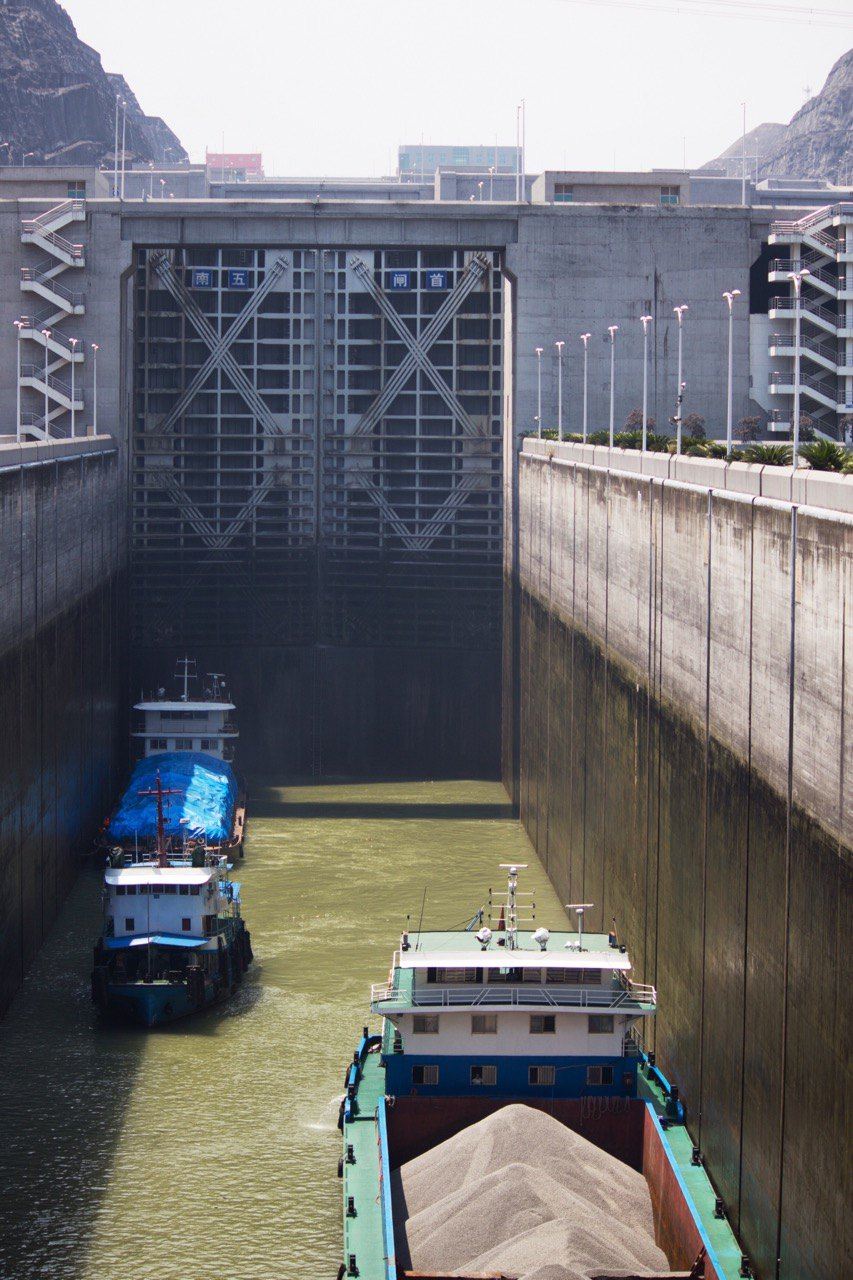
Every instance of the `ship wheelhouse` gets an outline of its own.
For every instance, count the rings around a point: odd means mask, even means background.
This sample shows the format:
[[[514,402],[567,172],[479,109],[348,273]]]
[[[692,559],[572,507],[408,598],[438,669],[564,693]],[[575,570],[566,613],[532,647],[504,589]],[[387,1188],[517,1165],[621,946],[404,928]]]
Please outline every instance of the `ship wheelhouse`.
[[[163,753],[186,752],[204,753],[229,762],[233,760],[235,743],[239,735],[235,718],[236,706],[227,697],[224,680],[218,672],[206,675],[203,696],[198,700],[189,697],[189,681],[197,679],[194,660],[185,658],[178,661],[177,678],[180,682],[181,694],[177,699],[168,699],[163,687],[150,699],[143,699],[135,705],[136,723],[132,736],[141,746],[141,755],[148,756]]]
[[[636,1093],[637,1025],[656,1010],[655,989],[631,981],[631,960],[611,935],[513,932],[509,941],[488,931],[419,934],[413,946],[405,937],[394,957],[389,982],[373,987],[371,1009],[384,1018],[382,1047],[389,1094],[537,1096],[632,1096]]]

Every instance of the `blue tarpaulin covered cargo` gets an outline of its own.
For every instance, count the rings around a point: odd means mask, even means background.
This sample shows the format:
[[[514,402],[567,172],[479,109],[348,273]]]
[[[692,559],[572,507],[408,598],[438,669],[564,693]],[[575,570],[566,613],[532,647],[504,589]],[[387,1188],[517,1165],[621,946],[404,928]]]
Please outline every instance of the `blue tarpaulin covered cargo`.
[[[231,837],[238,790],[234,771],[228,763],[208,754],[196,752],[156,753],[140,761],[110,823],[108,836],[118,841],[155,839],[157,831],[157,795],[140,796],[139,791],[156,791],[158,770],[163,789],[180,792],[163,798],[165,835],[182,839],[204,832],[208,842],[219,843]]]

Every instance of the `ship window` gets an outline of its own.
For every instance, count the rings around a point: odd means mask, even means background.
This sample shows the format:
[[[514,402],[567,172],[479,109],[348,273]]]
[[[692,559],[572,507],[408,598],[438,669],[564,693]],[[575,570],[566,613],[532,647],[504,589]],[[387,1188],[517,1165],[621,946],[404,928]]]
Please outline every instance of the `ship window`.
[[[128,896],[135,896],[137,891],[136,885],[130,884],[126,886],[126,892]]]
[[[537,1086],[553,1086],[555,1082],[555,1067],[552,1065],[542,1065],[538,1066],[530,1066],[528,1072],[528,1080],[530,1085]]]
[[[438,1064],[418,1064],[412,1066],[412,1085],[437,1085],[439,1080],[439,1068]]]
[[[523,982],[528,983],[541,984],[541,980],[542,970],[538,968],[525,968],[523,971]]]
[[[149,891],[149,886],[146,884],[140,884],[137,888],[138,894],[143,895],[147,895]]]
[[[215,748],[216,744],[216,739],[205,738],[201,740],[201,751],[209,751]]]
[[[188,750],[192,749],[193,740],[190,738],[176,738],[174,741],[175,750]]]
[[[535,1015],[530,1015],[530,1034],[551,1034],[555,1033],[556,1025],[556,1020],[554,1015]]]
[[[472,1014],[471,1025],[472,1034],[497,1034],[497,1014]]]
[[[182,920],[182,930],[185,932],[190,932],[191,928],[191,918],[185,916]]]
[[[152,751],[166,751],[167,747],[167,739],[163,738],[152,738],[150,741],[150,747]]]
[[[477,972],[476,968],[437,968],[435,981],[449,985],[454,984],[472,984],[476,982],[477,978]]]
[[[523,977],[521,968],[515,968],[503,967],[505,968],[493,969],[488,970],[488,981],[491,983],[512,983],[521,982]]]
[[[125,885],[117,885],[115,889],[116,896],[124,896],[126,892]]]
[[[174,895],[177,891],[177,886],[174,884],[166,884],[164,887],[164,893]]]
[[[473,1065],[470,1069],[470,1085],[494,1086],[496,1082],[497,1073],[495,1065]]]
[[[127,917],[125,920],[125,931],[128,933],[133,933],[135,930],[135,918],[131,917]]]
[[[598,1014],[588,1016],[588,1030],[590,1034],[605,1034],[612,1033],[614,1029],[614,1015],[607,1015]]]
[[[193,896],[198,896],[200,892],[200,885],[191,885],[190,888],[190,894]]]
[[[439,1030],[439,1016],[434,1014],[425,1015],[427,1014],[417,1015],[413,1015],[413,1032],[416,1034],[436,1034]]]
[[[612,1066],[588,1066],[586,1076],[587,1085],[594,1086],[598,1086],[611,1085],[613,1081],[613,1070]]]

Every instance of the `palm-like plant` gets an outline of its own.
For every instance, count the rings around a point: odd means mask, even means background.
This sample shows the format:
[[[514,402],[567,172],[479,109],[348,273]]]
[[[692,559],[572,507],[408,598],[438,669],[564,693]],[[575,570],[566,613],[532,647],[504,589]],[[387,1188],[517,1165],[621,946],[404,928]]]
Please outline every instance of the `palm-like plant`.
[[[752,444],[743,451],[744,460],[751,463],[758,463],[773,466],[790,466],[792,461],[792,449],[788,444]]]
[[[843,470],[845,463],[850,455],[842,445],[830,440],[821,439],[803,444],[800,448],[800,453],[808,462],[814,470],[839,472]]]

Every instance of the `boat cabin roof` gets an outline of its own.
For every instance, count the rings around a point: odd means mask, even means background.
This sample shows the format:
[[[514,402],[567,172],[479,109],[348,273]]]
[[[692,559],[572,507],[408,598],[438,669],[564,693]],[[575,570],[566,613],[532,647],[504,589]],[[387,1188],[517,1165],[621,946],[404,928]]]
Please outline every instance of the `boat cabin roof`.
[[[511,949],[497,943],[507,935],[495,931],[487,949],[483,950],[474,931],[450,931],[446,932],[425,932],[410,935],[410,950],[399,950],[394,962],[404,969],[458,968],[506,969],[511,968],[588,968],[627,971],[632,967],[628,954],[610,946],[608,935],[583,933],[583,951],[577,950],[577,932],[551,932],[545,952],[533,938],[533,933],[518,931],[517,948]]]
[[[105,871],[105,880],[108,885],[169,884],[205,884],[219,875],[222,869],[217,866],[195,868],[187,866],[179,867],[161,867],[153,863],[121,868],[110,868]]]
[[[143,701],[134,705],[134,710],[141,711],[182,711],[186,710],[203,711],[228,711],[236,709],[235,704],[226,701],[160,700]]]

